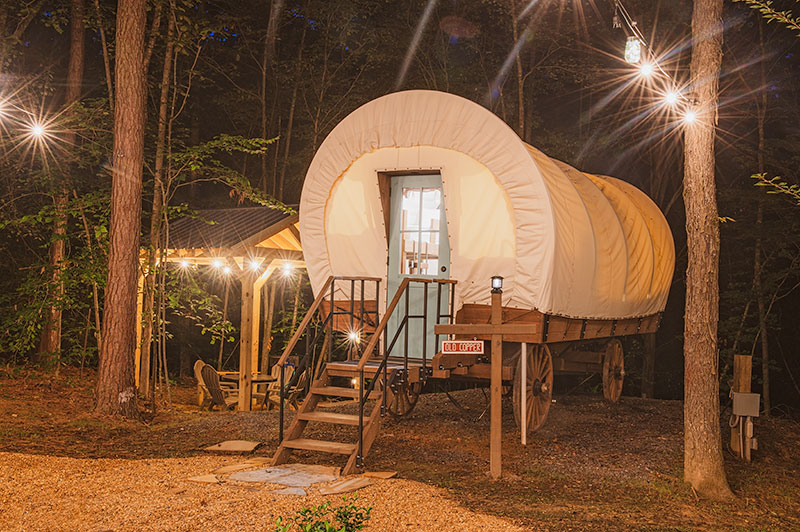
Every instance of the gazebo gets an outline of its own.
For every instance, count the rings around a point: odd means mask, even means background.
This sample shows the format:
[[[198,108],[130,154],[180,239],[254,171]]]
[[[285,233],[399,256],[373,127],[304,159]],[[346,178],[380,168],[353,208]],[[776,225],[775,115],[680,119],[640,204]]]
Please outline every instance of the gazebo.
[[[253,207],[201,210],[193,216],[180,219],[170,225],[165,260],[187,267],[201,265],[222,269],[240,281],[242,294],[241,307],[239,378],[239,410],[250,410],[252,402],[252,375],[258,366],[261,290],[268,278],[278,268],[304,268],[298,225],[298,214],[293,210],[259,206]],[[144,291],[142,278],[140,278],[137,345],[141,346],[141,316]],[[136,382],[138,387],[141,352],[141,347],[136,350]]]

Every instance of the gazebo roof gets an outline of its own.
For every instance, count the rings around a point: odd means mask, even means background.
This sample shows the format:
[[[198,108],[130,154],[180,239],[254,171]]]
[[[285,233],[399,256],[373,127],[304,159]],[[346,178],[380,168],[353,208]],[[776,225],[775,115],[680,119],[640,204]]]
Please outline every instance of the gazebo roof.
[[[222,250],[230,251],[257,248],[278,249],[290,251],[300,251],[301,247],[296,225],[298,221],[298,214],[271,207],[258,206],[252,207],[200,210],[193,216],[179,219],[170,225],[168,247],[170,254],[187,255],[196,255],[199,250],[210,252]]]

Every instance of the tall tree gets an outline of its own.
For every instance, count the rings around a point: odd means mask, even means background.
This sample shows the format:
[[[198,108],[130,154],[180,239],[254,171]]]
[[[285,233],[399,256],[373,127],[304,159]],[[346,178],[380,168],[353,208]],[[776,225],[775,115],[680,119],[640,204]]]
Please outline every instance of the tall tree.
[[[149,399],[151,389],[150,385],[151,363],[151,344],[154,319],[154,308],[156,285],[156,259],[162,248],[163,211],[165,194],[165,170],[168,101],[171,76],[173,66],[175,18],[173,2],[170,2],[167,31],[160,90],[156,148],[154,165],[153,202],[150,223],[149,243],[145,287],[145,296],[143,313],[144,321],[141,350],[140,379],[140,389]]]
[[[117,8],[115,87],[111,211],[109,227],[108,269],[98,375],[96,412],[138,418],[138,412],[134,373],[134,355],[136,344],[136,312],[139,257],[139,242],[144,144],[146,77],[144,65],[144,41],[146,21],[146,0],[119,0]]]
[[[67,218],[66,210],[69,199],[69,189],[66,175],[57,181],[54,197],[55,212],[53,226],[53,236],[49,252],[49,263],[52,269],[52,285],[55,291],[51,298],[51,304],[45,315],[45,320],[40,338],[36,360],[49,366],[57,363],[61,347],[62,312],[61,303],[64,293],[64,286],[61,276],[66,247],[65,245]],[[70,20],[70,44],[65,101],[65,108],[68,108],[80,99],[84,67],[84,0],[72,0]],[[76,139],[75,131],[69,130],[64,136],[64,141],[67,146],[74,146]],[[71,163],[68,168],[75,167]]]
[[[684,340],[685,376],[684,429],[684,478],[703,496],[714,499],[724,499],[732,496],[724,471],[720,430],[718,356],[717,332],[719,312],[719,230],[715,178],[715,140],[719,79],[722,57],[722,0],[695,0],[693,9],[692,32],[691,86],[699,120],[687,126],[685,134],[684,190],[688,255]]]

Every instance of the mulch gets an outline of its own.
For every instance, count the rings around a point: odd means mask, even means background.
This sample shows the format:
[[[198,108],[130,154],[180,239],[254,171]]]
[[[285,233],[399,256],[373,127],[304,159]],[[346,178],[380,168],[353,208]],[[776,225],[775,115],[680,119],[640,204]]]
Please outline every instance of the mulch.
[[[701,501],[682,480],[682,402],[625,398],[612,406],[597,395],[557,395],[546,424],[521,446],[508,402],[504,411],[503,480],[488,479],[488,417],[484,395],[479,389],[453,393],[461,409],[442,394],[425,395],[407,419],[386,419],[366,463],[368,470],[397,470],[400,478],[378,481],[358,492],[364,504],[375,507],[367,530],[746,530],[800,530],[800,425],[790,419],[759,419],[755,424],[760,446],[752,464],[742,464],[726,453],[726,471],[738,500],[729,504]],[[91,414],[93,377],[66,370],[59,378],[24,370],[0,378],[0,530],[272,530],[277,515],[290,516],[304,505],[338,501],[338,497],[274,495],[270,486],[241,486],[231,482],[208,486],[184,481],[239,459],[203,453],[200,448],[227,439],[246,439],[265,442],[252,456],[269,457],[277,445],[277,412],[223,413],[201,411],[193,404],[194,388],[189,385],[172,389],[175,406],[143,421],[123,421]],[[311,433],[325,439],[345,439],[352,435],[326,427]],[[298,452],[297,461],[342,465],[337,461]],[[335,409],[352,412],[352,404]]]

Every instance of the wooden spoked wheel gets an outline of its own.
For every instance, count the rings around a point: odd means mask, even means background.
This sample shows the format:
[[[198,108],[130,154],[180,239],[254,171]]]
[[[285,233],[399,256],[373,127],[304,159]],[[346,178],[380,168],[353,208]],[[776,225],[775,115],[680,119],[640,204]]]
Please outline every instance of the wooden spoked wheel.
[[[526,393],[526,425],[528,433],[535,431],[543,425],[546,420],[552,400],[553,378],[553,367],[551,354],[547,344],[529,345],[527,356],[526,381],[524,388],[521,379],[521,373],[522,357],[520,357],[515,374],[513,386],[513,396],[514,414],[517,425],[521,427],[522,403],[522,393]]]
[[[603,394],[605,399],[610,402],[615,403],[619,400],[622,390],[625,373],[624,366],[624,356],[622,344],[618,339],[612,339],[606,345],[603,361],[602,371],[603,387]]]
[[[406,380],[401,383],[393,386],[394,397],[389,407],[389,411],[392,416],[399,418],[407,415],[413,410],[417,403],[422,390],[422,382],[408,383]]]

